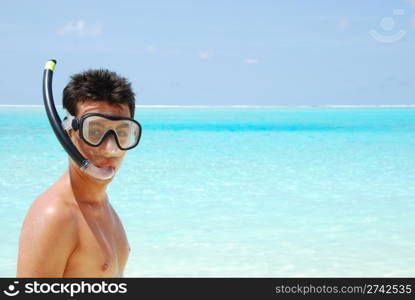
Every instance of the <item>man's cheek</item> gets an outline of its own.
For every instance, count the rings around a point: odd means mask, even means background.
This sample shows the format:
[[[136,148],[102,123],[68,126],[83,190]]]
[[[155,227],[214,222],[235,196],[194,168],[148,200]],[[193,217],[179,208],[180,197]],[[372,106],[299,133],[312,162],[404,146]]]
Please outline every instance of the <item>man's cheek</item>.
[[[95,148],[84,144],[78,137],[73,137],[72,140],[74,144],[78,150],[85,158],[89,160],[89,159],[94,157],[96,156],[94,152]]]
[[[98,149],[99,148],[90,146],[83,144],[81,144],[80,147],[82,149],[83,155],[84,155],[86,159],[91,160],[93,163],[94,157],[95,159],[98,155],[97,151]]]

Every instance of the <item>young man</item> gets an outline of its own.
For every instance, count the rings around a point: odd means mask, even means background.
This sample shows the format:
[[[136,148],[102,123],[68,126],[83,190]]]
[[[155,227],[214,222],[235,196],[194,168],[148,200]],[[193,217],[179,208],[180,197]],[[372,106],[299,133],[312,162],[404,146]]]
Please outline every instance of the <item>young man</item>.
[[[24,221],[20,237],[17,270],[17,277],[122,277],[130,249],[122,223],[109,202],[106,189],[112,179],[103,180],[92,177],[84,172],[70,159],[68,170],[48,189],[34,201]],[[72,76],[63,93],[63,106],[78,125],[73,128],[67,125],[66,129],[73,143],[83,156],[97,167],[118,170],[128,149],[135,147],[138,143],[142,129],[137,122],[133,120],[135,105],[135,98],[129,82],[115,73],[102,70],[90,70]]]

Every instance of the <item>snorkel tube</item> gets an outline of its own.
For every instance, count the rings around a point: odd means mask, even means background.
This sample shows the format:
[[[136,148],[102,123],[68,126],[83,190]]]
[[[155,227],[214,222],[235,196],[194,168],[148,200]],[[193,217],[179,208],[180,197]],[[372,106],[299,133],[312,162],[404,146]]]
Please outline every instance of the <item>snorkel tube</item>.
[[[62,127],[62,122],[57,112],[54,102],[52,88],[52,82],[53,74],[56,64],[56,60],[49,60],[45,65],[43,76],[43,95],[45,108],[48,118],[53,130],[61,145],[82,171],[95,178],[105,180],[112,178],[115,173],[114,169],[110,167],[105,167],[101,168],[94,166],[91,162],[84,158],[72,142],[69,136]]]

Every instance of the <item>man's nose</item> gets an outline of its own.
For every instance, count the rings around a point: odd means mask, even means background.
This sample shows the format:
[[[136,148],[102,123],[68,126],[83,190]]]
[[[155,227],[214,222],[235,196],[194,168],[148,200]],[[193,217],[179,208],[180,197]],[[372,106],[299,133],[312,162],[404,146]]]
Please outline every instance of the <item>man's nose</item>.
[[[108,155],[112,155],[120,151],[116,142],[115,138],[113,134],[111,134],[105,138],[100,147],[103,152],[103,154]]]

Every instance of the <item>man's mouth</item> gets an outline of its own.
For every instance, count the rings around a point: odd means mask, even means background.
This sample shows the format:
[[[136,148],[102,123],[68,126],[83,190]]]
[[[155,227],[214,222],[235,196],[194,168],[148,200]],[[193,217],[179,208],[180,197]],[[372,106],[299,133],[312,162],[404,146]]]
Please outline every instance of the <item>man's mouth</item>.
[[[115,163],[113,160],[104,160],[100,161],[95,164],[96,166],[101,168],[104,167],[110,167],[115,169],[116,168],[116,164]]]

